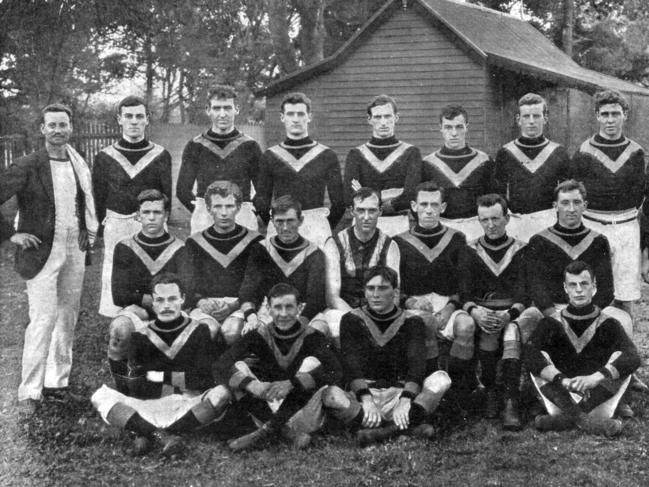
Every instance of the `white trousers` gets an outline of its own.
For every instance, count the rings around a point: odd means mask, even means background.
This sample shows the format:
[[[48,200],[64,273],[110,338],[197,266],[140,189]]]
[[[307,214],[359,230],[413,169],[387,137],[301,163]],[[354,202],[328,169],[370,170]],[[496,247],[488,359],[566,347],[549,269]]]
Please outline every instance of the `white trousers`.
[[[135,214],[128,215],[124,215],[108,210],[103,223],[104,227],[103,239],[104,241],[104,254],[102,270],[102,289],[100,303],[99,313],[104,316],[112,318],[116,316],[121,309],[119,306],[115,305],[113,301],[111,280],[112,276],[114,248],[119,241],[132,235],[138,233],[141,229],[141,225],[135,218]]]
[[[54,388],[67,387],[72,363],[72,350],[75,326],[79,314],[81,293],[85,268],[85,251],[80,251],[78,240],[79,233],[77,228],[65,229],[56,228],[51,252],[42,270],[33,278],[26,281],[30,322],[25,332],[22,365],[22,378],[18,393],[18,400],[41,399],[43,387]]]
[[[212,216],[208,212],[204,198],[196,198],[194,202],[195,206],[194,210],[191,216],[190,225],[191,235],[204,230],[214,224]],[[240,210],[235,219],[236,223],[251,230],[258,231],[257,217],[254,211],[254,205],[250,202],[242,202]]]

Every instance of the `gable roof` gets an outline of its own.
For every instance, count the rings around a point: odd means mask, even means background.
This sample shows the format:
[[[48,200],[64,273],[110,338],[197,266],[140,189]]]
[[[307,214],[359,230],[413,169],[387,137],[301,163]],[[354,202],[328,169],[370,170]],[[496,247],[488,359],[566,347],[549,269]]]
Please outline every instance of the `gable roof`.
[[[528,22],[510,15],[483,7],[451,0],[389,0],[333,55],[271,83],[258,93],[270,96],[290,89],[301,82],[331,70],[346,60],[361,43],[365,41],[399,8],[414,8],[444,30],[449,35],[456,38],[476,58],[487,65],[525,74],[564,86],[577,88],[591,93],[603,88],[613,89],[627,93],[649,95],[649,90],[626,81],[581,67]]]

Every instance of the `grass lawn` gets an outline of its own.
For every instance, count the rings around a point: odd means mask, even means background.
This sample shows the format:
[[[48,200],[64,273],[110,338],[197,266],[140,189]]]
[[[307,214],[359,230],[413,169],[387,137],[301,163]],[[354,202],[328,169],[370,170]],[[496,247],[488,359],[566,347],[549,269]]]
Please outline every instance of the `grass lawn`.
[[[283,444],[258,452],[233,455],[215,433],[197,433],[188,437],[189,453],[183,460],[165,460],[155,452],[140,459],[129,455],[131,441],[128,437],[111,435],[101,424],[90,407],[75,408],[52,404],[43,407],[39,415],[27,421],[18,419],[15,398],[20,376],[20,362],[24,329],[27,323],[27,298],[24,284],[14,272],[11,246],[6,244],[0,248],[0,430],[0,485],[132,485],[136,486],[163,485],[303,486],[312,485],[345,486],[522,486],[649,486],[649,397],[633,393],[631,404],[637,417],[628,423],[620,438],[611,441],[575,432],[539,434],[528,424],[522,432],[504,433],[497,423],[474,416],[462,421],[441,424],[439,438],[429,442],[404,436],[383,445],[361,449],[345,434],[316,437],[311,448],[297,453]],[[100,253],[96,253],[92,267],[87,268],[81,315],[76,335],[72,389],[88,396],[103,383],[111,384],[105,357],[108,320],[97,315],[100,287]],[[649,287],[645,286],[636,338],[644,360],[649,356]],[[647,380],[646,369],[641,369],[640,376]]]

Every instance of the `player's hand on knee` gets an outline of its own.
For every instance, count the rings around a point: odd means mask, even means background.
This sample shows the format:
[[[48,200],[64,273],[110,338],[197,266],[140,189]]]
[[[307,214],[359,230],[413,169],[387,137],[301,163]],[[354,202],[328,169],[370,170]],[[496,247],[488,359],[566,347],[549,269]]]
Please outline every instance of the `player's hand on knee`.
[[[411,399],[402,397],[399,402],[393,413],[393,420],[394,422],[400,430],[406,430],[409,426],[409,412],[411,408]]]
[[[23,249],[34,248],[38,248],[42,242],[39,238],[32,234],[26,233],[15,233],[10,237],[11,242],[19,246]]]
[[[265,398],[267,390],[271,387],[271,383],[267,382],[263,382],[258,380],[253,380],[246,386],[246,390],[255,397],[260,398]]]
[[[245,335],[247,333],[255,330],[259,327],[261,323],[256,313],[253,313],[248,316],[244,322],[244,325],[241,332],[241,335]]]
[[[361,403],[364,415],[362,422],[362,426],[366,428],[375,428],[381,425],[381,416],[379,411],[371,395],[365,395],[362,399]]]
[[[270,383],[270,387],[266,391],[265,395],[265,399],[269,401],[278,400],[284,399],[293,389],[293,386],[289,379],[282,381],[278,381]]]

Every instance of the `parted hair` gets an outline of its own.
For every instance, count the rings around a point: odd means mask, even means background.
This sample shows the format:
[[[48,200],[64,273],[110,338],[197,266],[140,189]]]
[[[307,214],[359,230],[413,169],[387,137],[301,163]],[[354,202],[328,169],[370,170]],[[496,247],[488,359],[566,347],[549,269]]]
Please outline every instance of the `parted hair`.
[[[182,281],[178,275],[174,273],[168,272],[163,272],[153,277],[151,284],[151,288],[152,292],[154,291],[156,286],[160,284],[176,284],[180,291],[181,295],[185,295],[185,287]]]
[[[163,201],[163,206],[166,211],[171,211],[171,203],[169,198],[165,194],[160,191],[156,189],[147,189],[140,192],[137,197],[138,207],[140,207],[144,202],[151,201]]]
[[[583,183],[574,179],[570,179],[562,182],[557,185],[554,190],[553,195],[553,201],[557,201],[560,192],[567,192],[575,190],[578,190],[582,196],[584,200],[587,200],[587,192],[585,187]]]
[[[309,113],[311,113],[312,102],[304,93],[300,92],[293,92],[285,95],[281,102],[280,108],[280,112],[283,113],[286,104],[297,104],[302,103],[306,105],[307,111]]]
[[[298,289],[292,285],[287,283],[278,283],[273,286],[269,291],[267,295],[267,300],[270,305],[272,298],[283,297],[281,296],[291,295],[295,296],[297,302],[299,303],[300,297],[300,293]]]
[[[236,101],[237,95],[236,91],[233,86],[222,84],[217,84],[209,88],[207,99],[208,106],[213,99],[218,99],[222,100],[227,99],[235,99]]]
[[[301,203],[290,195],[283,195],[273,200],[271,206],[271,217],[279,214],[283,214],[287,212],[291,209],[295,209],[298,218],[301,218],[302,212],[302,207]]]
[[[564,281],[567,274],[578,275],[585,271],[588,272],[593,282],[596,280],[594,270],[590,265],[583,261],[576,260],[569,263],[566,267],[563,272],[563,277]]]
[[[444,202],[445,200],[445,193],[444,188],[440,186],[434,181],[430,180],[431,181],[420,182],[415,188],[414,197],[415,202],[420,192],[440,192],[441,197],[441,201]]]
[[[508,203],[506,199],[502,195],[494,193],[490,193],[483,195],[479,196],[477,200],[477,207],[492,207],[496,205],[496,204],[500,204],[503,211],[504,216],[508,214]]]
[[[121,116],[121,111],[123,107],[131,107],[140,106],[140,105],[144,106],[146,115],[149,116],[149,110],[143,98],[132,95],[129,95],[121,100],[117,106],[117,114]]]
[[[396,271],[389,267],[385,266],[373,266],[366,270],[363,277],[363,285],[367,285],[370,280],[377,276],[379,276],[390,283],[393,288],[398,288],[398,275]]]
[[[362,201],[372,196],[373,195],[377,196],[379,207],[381,207],[382,203],[381,195],[379,191],[373,188],[367,187],[361,187],[352,194],[352,208],[354,208],[356,200]]]
[[[518,101],[519,113],[520,113],[520,106],[543,104],[543,114],[547,117],[549,110],[548,105],[545,99],[541,96],[535,93],[527,93],[521,97]]]
[[[601,106],[609,104],[618,104],[621,106],[624,113],[628,112],[629,108],[629,104],[626,97],[619,92],[614,90],[605,90],[594,93],[596,94],[593,97],[595,105],[595,112],[598,113]]]
[[[449,105],[444,107],[440,113],[439,119],[439,123],[442,124],[443,119],[451,120],[455,118],[460,115],[462,115],[466,124],[468,124],[469,119],[468,118],[468,114],[466,110],[460,105]]]
[[[388,104],[392,105],[395,115],[398,111],[396,100],[392,97],[386,94],[380,94],[382,95],[375,96],[368,104],[366,109],[368,117],[371,117],[372,113],[371,111],[374,107]]]
[[[41,112],[41,123],[44,123],[45,113],[52,113],[61,112],[67,114],[71,123],[72,121],[72,113],[71,109],[67,106],[63,104],[59,103],[51,104],[44,107]]]
[[[226,180],[218,180],[211,183],[207,188],[204,195],[205,202],[208,209],[211,205],[212,196],[217,195],[226,198],[231,195],[233,196],[237,205],[240,206],[243,199],[243,195],[239,186],[234,182]]]

